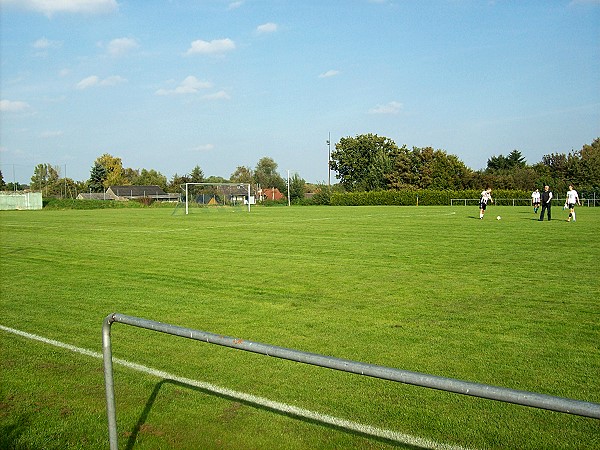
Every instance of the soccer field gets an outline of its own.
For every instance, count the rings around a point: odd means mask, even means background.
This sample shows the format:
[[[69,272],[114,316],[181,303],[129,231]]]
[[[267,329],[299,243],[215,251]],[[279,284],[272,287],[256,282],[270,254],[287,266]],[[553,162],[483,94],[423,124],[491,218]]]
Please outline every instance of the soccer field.
[[[166,208],[0,212],[0,312],[0,448],[107,448],[108,437],[101,359],[8,331],[6,327],[97,353],[101,352],[101,327],[105,315],[115,312],[279,346],[407,370],[600,403],[600,238],[600,208],[577,208],[577,223],[564,222],[568,214],[555,204],[552,222],[539,222],[529,207],[490,207],[483,221],[478,219],[478,207],[254,207],[250,213],[236,208],[198,208],[189,214]],[[228,449],[415,448],[424,443],[433,448],[600,448],[600,421],[378,380],[262,356],[116,324],[112,328],[114,357],[198,382],[196,386],[115,364],[115,384],[120,448]],[[354,429],[284,411],[252,399],[266,400],[365,426]],[[244,399],[211,390],[210,385],[252,396]],[[386,438],[372,434],[372,428],[389,432]]]

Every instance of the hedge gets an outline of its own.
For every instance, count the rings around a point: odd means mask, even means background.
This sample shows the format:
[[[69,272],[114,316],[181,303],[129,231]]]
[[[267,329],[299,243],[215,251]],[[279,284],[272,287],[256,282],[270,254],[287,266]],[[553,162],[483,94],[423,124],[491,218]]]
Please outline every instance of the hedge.
[[[450,199],[479,199],[482,191],[474,190],[449,190],[445,191],[433,190],[391,190],[389,191],[353,192],[341,193],[332,193],[330,197],[330,205],[335,206],[365,206],[388,205],[400,206],[421,205],[425,206],[444,205],[450,205]],[[492,197],[495,201],[499,201],[511,199],[524,199],[529,200],[532,193],[520,190],[498,190],[492,192]]]
[[[73,209],[82,210],[105,209],[139,208],[165,204],[170,207],[174,207],[175,203],[161,202],[156,202],[152,199],[148,198],[140,199],[135,199],[127,201],[103,200],[90,200],[47,198],[43,198],[43,209],[54,210],[69,210]]]

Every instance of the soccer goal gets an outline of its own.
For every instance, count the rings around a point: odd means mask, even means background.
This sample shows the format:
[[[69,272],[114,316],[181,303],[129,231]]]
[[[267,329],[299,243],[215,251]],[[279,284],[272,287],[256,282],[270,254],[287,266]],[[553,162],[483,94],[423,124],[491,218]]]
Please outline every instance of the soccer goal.
[[[251,194],[251,185],[247,183],[185,183],[185,214],[189,214],[190,207],[208,207],[225,206],[230,207],[247,205],[248,212],[250,212],[251,204],[255,204],[255,199]]]

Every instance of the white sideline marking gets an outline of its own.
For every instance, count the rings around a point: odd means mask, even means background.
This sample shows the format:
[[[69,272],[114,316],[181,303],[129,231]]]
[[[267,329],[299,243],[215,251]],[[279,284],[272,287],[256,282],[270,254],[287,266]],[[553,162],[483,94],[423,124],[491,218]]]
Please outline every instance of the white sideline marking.
[[[296,416],[306,418],[363,434],[386,439],[400,443],[433,450],[468,450],[464,447],[439,443],[426,439],[406,434],[362,424],[331,416],[245,393],[232,390],[201,381],[181,377],[129,361],[113,357],[113,364],[118,364],[131,369],[164,379],[175,381],[233,398],[245,401]],[[89,350],[15,329],[0,325],[0,330],[41,342],[94,358],[103,359],[102,353]]]

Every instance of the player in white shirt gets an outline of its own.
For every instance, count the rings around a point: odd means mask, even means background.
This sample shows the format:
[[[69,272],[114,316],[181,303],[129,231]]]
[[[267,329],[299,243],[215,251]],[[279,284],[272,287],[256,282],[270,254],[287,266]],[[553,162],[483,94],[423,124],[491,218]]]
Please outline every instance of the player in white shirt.
[[[493,203],[493,200],[491,196],[491,188],[488,187],[487,189],[481,192],[480,203],[480,219],[484,219],[483,218],[487,205],[488,201],[492,203]]]
[[[573,187],[572,185],[569,185],[569,190],[566,195],[566,199],[565,206],[568,207],[570,212],[567,221],[570,222],[572,218],[574,223],[576,220],[575,209],[574,211],[575,204],[581,205],[578,195],[577,191]]]
[[[532,201],[533,209],[534,213],[537,213],[538,210],[540,205],[541,193],[540,195],[539,189],[537,189],[532,193],[531,198],[532,196]]]

